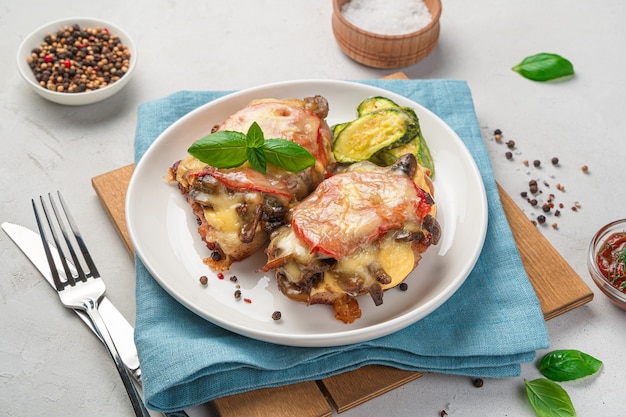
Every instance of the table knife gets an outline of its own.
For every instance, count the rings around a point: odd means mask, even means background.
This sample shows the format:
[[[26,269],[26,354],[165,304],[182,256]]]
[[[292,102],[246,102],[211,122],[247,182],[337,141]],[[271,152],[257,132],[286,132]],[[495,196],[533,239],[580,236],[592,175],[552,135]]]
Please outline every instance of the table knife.
[[[105,295],[100,304],[99,311],[109,330],[112,338],[124,363],[136,380],[140,382],[141,371],[133,336],[134,329]],[[1,227],[27,257],[54,289],[54,284],[39,234],[23,226],[3,221]],[[82,311],[74,310],[83,321],[99,337],[87,315]],[[50,244],[53,249],[53,253],[58,256],[55,248]]]

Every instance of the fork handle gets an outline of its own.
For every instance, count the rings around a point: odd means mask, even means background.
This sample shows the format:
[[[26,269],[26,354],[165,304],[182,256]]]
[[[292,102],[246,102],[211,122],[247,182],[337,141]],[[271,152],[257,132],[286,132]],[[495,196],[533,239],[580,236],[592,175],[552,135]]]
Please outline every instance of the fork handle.
[[[91,300],[93,301],[84,306],[85,310],[92,322],[95,328],[108,350],[114,362],[125,387],[134,410],[137,417],[151,417],[145,406],[143,401],[136,388],[127,369],[122,361],[118,351],[112,339],[107,327],[98,310],[96,300]]]

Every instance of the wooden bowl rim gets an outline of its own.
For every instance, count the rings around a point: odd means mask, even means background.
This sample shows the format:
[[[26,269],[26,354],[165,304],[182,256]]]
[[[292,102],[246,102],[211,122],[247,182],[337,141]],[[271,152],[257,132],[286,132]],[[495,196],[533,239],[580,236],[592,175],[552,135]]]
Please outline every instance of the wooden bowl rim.
[[[438,6],[434,15],[431,10],[432,19],[430,23],[426,26],[416,31],[397,35],[388,35],[380,34],[368,31],[356,26],[346,19],[341,12],[338,3],[339,0],[333,0],[333,8],[334,14],[338,20],[351,29],[364,35],[380,39],[397,40],[415,37],[432,29],[438,22],[440,18],[442,10],[442,5],[441,0],[434,0]]]

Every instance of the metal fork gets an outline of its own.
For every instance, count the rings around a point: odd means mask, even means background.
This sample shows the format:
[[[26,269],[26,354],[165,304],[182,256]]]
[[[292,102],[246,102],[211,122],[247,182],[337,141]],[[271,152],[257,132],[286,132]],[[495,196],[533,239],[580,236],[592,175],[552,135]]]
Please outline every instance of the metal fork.
[[[59,191],[57,192],[62,211],[58,207],[52,194],[48,193],[48,198],[53,211],[49,210],[44,198],[39,197],[41,207],[49,230],[44,232],[44,223],[34,198],[32,204],[39,231],[56,289],[63,305],[68,308],[82,310],[86,312],[98,333],[104,342],[117,368],[135,412],[136,416],[146,417],[150,416],[127,370],[122,361],[109,332],[97,309],[105,291],[105,286],[84,242],[82,237]],[[47,239],[46,235],[51,235],[58,252],[63,267],[64,279],[59,273]],[[67,248],[74,267],[74,274],[70,268],[63,248]],[[77,244],[87,269],[85,270],[74,247],[73,241]],[[73,235],[73,240],[68,232],[66,225],[69,225]],[[59,236],[59,229],[63,238],[62,242]]]

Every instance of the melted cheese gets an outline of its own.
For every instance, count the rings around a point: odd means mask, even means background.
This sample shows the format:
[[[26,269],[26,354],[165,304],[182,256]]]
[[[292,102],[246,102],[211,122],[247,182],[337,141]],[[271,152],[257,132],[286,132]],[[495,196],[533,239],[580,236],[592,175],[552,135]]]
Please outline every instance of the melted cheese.
[[[236,207],[231,206],[229,207],[216,209],[212,208],[204,208],[204,216],[209,224],[215,229],[221,232],[232,233],[238,233],[242,226],[241,219],[236,211]]]
[[[288,254],[290,255],[301,264],[308,264],[313,257],[310,251],[297,237],[291,228],[284,228],[281,232],[282,236],[275,240],[278,257]]]
[[[185,159],[181,160],[176,171],[176,181],[186,188],[190,186],[190,179],[192,182],[195,177],[191,178],[193,179],[188,178],[188,174],[194,172],[200,171],[208,165],[191,156],[190,156]]]
[[[379,264],[391,278],[391,283],[382,285],[383,289],[392,288],[401,283],[414,268],[415,264],[414,254],[410,242],[395,239],[392,233],[374,245],[369,245],[349,256],[339,259],[331,271],[325,273],[323,281],[311,290],[311,295],[324,292],[344,292],[337,280],[337,275],[346,274],[359,275],[363,281],[363,288],[367,287],[375,282],[375,278],[370,273],[368,267],[372,264]],[[302,244],[293,231],[294,230],[284,228],[280,236],[273,239],[278,257],[288,254],[293,258],[283,265],[287,273],[287,278],[295,284],[301,280],[301,271],[298,265],[308,265],[315,256],[306,246]]]
[[[373,264],[379,264],[383,269],[391,278],[391,282],[382,286],[383,289],[393,288],[402,282],[414,268],[415,263],[413,251],[409,242],[403,241],[399,241],[390,236],[381,241],[379,245],[372,245],[367,247],[351,256],[339,260],[334,268],[324,274],[324,282],[318,288],[328,287],[335,288],[342,288],[337,282],[337,276],[342,274],[356,274],[361,278],[364,290],[371,285],[376,283],[376,278],[372,276],[368,268]]]
[[[357,172],[353,171],[335,175],[320,184],[314,193],[296,207],[293,212],[292,221],[293,228],[300,239],[315,251],[340,259],[349,256],[356,251],[376,241],[387,231],[403,228],[419,228],[421,224],[419,205],[423,203],[417,193],[415,185],[409,178],[377,172]]]
[[[385,240],[381,246],[376,260],[392,279],[391,283],[382,286],[384,290],[398,285],[411,273],[415,266],[415,256],[410,243],[405,241],[400,241],[390,238]]]

